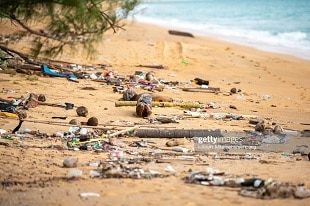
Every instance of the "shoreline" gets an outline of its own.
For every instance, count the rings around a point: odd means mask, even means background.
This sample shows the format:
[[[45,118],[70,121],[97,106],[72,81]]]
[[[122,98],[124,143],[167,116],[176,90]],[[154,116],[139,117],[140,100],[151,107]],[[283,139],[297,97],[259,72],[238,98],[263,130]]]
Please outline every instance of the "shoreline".
[[[188,29],[180,27],[172,27],[159,24],[145,21],[140,21],[136,20],[137,23],[147,24],[164,28],[165,29],[173,29],[191,33],[195,36],[198,36],[207,38],[211,38],[215,39],[219,41],[223,41],[229,43],[236,44],[242,46],[250,47],[254,49],[257,49],[264,52],[273,53],[281,55],[286,55],[295,57],[304,60],[310,61],[310,51],[299,51],[298,55],[296,55],[296,51],[297,51],[301,48],[296,48],[285,46],[271,45],[264,42],[263,41],[261,45],[259,42],[253,42],[253,40],[248,39],[247,42],[243,38],[239,37],[229,37],[226,35],[219,35],[216,33],[206,33],[197,31],[194,29]]]

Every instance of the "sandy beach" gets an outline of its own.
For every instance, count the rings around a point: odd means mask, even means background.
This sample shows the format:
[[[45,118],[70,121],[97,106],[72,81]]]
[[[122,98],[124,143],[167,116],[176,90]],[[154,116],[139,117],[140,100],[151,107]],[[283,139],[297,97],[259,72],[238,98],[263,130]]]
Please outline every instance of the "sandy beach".
[[[33,81],[25,74],[10,74],[0,73],[1,89],[0,98],[27,96],[28,93],[44,94],[48,103],[72,103],[76,106],[84,106],[88,108],[88,117],[78,117],[75,109],[66,110],[63,108],[40,105],[27,111],[27,117],[20,128],[48,134],[42,137],[26,134],[12,140],[4,139],[9,135],[2,135],[0,141],[1,164],[0,175],[2,186],[0,193],[0,205],[164,205],[307,205],[310,199],[281,198],[266,200],[240,196],[237,188],[188,184],[183,179],[189,171],[204,171],[208,168],[213,168],[225,173],[247,177],[271,178],[283,182],[290,182],[294,184],[304,183],[306,188],[310,189],[309,171],[310,167],[308,157],[292,153],[296,146],[303,145],[310,147],[309,137],[291,136],[291,142],[286,143],[283,153],[276,149],[278,145],[271,145],[275,152],[258,153],[250,150],[250,154],[258,158],[250,159],[237,159],[224,152],[220,154],[230,158],[215,159],[213,154],[190,154],[195,160],[187,161],[176,159],[162,163],[146,162],[129,165],[157,171],[163,174],[169,174],[169,177],[143,179],[121,178],[91,178],[89,172],[97,168],[89,166],[90,162],[106,161],[112,151],[78,150],[66,149],[66,139],[52,136],[58,132],[67,132],[69,128],[68,123],[72,118],[85,122],[93,116],[98,118],[100,126],[113,127],[117,129],[146,123],[149,121],[135,115],[135,106],[115,107],[115,102],[122,98],[122,94],[113,91],[112,85],[89,79],[79,79],[79,84],[63,78],[49,77],[41,75]],[[283,129],[301,132],[309,129],[310,104],[310,61],[289,56],[266,52],[202,36],[188,37],[168,34],[168,29],[135,22],[128,22],[124,30],[120,30],[115,34],[108,34],[102,42],[98,44],[98,53],[91,54],[89,59],[82,49],[75,52],[67,50],[55,60],[87,65],[107,65],[106,69],[86,70],[89,74],[99,72],[105,73],[111,71],[118,76],[126,78],[138,71],[153,72],[155,77],[166,81],[183,83],[176,86],[165,87],[163,91],[150,92],[140,88],[133,88],[138,93],[152,93],[184,102],[198,102],[202,104],[215,103],[216,109],[206,109],[206,113],[232,113],[238,115],[256,116],[264,121],[266,126],[280,125]],[[148,125],[140,128],[183,129],[219,129],[229,131],[255,130],[248,119],[238,120],[231,119],[227,120],[210,118],[182,118],[176,123]],[[131,147],[130,143],[142,139],[135,136],[114,137],[115,144],[125,151],[138,151],[140,155],[125,154],[129,157],[136,158],[154,152],[155,148],[173,153],[165,144],[169,138],[142,138],[153,142],[142,148]],[[183,87],[200,87],[190,81],[198,77],[211,82],[209,86],[221,88],[219,93],[192,92],[182,91]],[[81,177],[71,179],[65,178],[70,168],[63,168],[63,160],[71,155],[79,159],[76,169],[84,171]],[[180,107],[153,107],[150,119],[160,115],[175,116],[182,116],[185,109]],[[0,128],[10,133],[18,124],[18,118],[0,118]],[[26,41],[12,48],[27,51],[28,46]],[[165,65],[164,69],[138,67],[138,65]],[[194,149],[193,141],[186,139],[183,148]],[[80,193],[94,192],[100,197],[81,197]],[[172,174],[164,169],[170,165],[176,172]],[[230,95],[229,91],[234,87],[240,92]],[[65,121],[51,118],[56,116],[66,117]],[[85,91],[85,87],[94,89]],[[236,109],[231,108],[232,104]]]

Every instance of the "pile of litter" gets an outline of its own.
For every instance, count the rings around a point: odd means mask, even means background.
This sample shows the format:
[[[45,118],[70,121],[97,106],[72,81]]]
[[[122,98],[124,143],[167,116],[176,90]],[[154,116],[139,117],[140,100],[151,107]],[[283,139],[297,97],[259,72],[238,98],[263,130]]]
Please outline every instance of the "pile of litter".
[[[191,172],[187,174],[184,178],[186,183],[203,185],[208,186],[219,186],[240,188],[238,194],[242,196],[260,199],[292,198],[290,197],[301,199],[310,197],[310,190],[305,188],[303,184],[295,185],[291,183],[285,182],[280,182],[272,179],[264,180],[260,178],[254,177],[248,179],[234,175],[224,173],[210,168],[207,172]]]

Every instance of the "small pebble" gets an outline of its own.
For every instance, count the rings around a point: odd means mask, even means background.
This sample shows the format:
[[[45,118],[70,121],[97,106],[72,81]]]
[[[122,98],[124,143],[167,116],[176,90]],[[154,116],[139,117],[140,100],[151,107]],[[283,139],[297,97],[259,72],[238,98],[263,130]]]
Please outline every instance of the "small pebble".
[[[67,157],[67,158],[63,160],[63,166],[67,168],[70,168],[77,167],[78,159],[79,158],[73,157]]]

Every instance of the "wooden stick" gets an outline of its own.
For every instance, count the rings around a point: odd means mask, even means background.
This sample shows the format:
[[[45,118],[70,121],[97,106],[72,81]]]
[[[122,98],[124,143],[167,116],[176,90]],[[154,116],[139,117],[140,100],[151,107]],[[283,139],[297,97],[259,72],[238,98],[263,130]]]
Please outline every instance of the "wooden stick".
[[[35,65],[31,64],[24,64],[16,66],[19,68],[17,69],[28,70],[41,71],[41,70],[40,66]]]
[[[133,126],[135,127],[131,127],[117,132],[110,134],[103,135],[103,136],[108,137],[113,137],[123,134],[131,132],[134,132],[137,128],[138,130],[139,126]]]
[[[74,145],[78,145],[85,144],[89,143],[102,141],[107,138],[118,136],[118,135],[127,133],[132,132],[138,128],[138,126],[134,126],[136,127],[133,127],[126,129],[110,134],[101,134],[103,135],[99,138],[93,139],[87,140],[89,141],[77,142],[69,142],[69,144]]]
[[[74,127],[78,127],[89,128],[98,129],[109,130],[116,129],[115,127],[109,128],[105,126],[95,126],[81,125],[77,125],[69,124],[61,122],[52,121],[44,120],[35,120],[27,119],[23,119],[23,121],[28,122],[38,123],[45,124],[55,125],[64,126],[70,127],[70,126]]]
[[[190,108],[200,108],[201,106],[200,104],[196,103],[180,103],[162,102],[152,102],[152,106],[155,107],[175,107]],[[138,101],[117,101],[119,102],[115,102],[115,107],[128,106],[136,106],[137,102]]]
[[[151,68],[162,69],[167,68],[163,65],[139,65],[136,67],[142,67]]]
[[[219,92],[220,90],[220,88],[210,87],[208,88],[185,88],[181,89],[184,91],[193,92],[199,92],[212,93]]]

